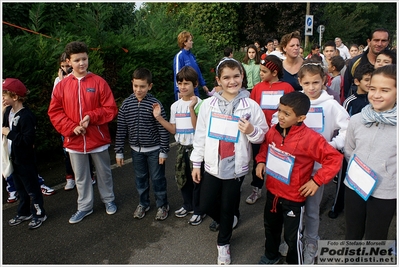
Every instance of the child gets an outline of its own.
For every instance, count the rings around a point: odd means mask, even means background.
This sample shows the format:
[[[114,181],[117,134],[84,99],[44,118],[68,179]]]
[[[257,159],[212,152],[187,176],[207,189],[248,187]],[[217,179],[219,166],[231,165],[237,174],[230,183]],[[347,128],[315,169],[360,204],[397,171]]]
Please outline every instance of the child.
[[[32,219],[29,225],[29,229],[35,229],[41,226],[47,217],[43,204],[43,197],[38,179],[35,150],[34,146],[35,142],[36,127],[37,123],[36,118],[29,108],[23,106],[23,104],[29,92],[25,86],[20,80],[13,78],[6,78],[3,82],[3,105],[7,106],[3,116],[2,133],[8,140],[8,148],[13,169],[12,175],[15,187],[20,199],[16,216],[8,222],[10,226],[14,226],[28,220]]]
[[[276,56],[270,55],[265,58],[266,59],[261,61],[260,68],[260,76],[262,81],[255,86],[251,92],[250,98],[256,101],[261,107],[265,115],[266,121],[270,129],[271,125],[272,115],[276,112],[279,102],[279,98],[283,95],[294,91],[294,89],[289,83],[281,81],[283,76],[282,61]],[[251,186],[253,186],[252,193],[246,198],[246,203],[253,204],[261,197],[261,192],[264,182],[264,181],[256,176],[255,166],[254,164],[252,172],[252,179]],[[253,159],[255,163],[255,158],[259,151],[260,144],[252,144]]]
[[[349,119],[349,115],[343,107],[329,95],[326,91],[322,89],[325,81],[325,72],[321,64],[305,61],[298,74],[298,78],[304,93],[308,96],[311,101],[311,108],[308,113],[305,123],[308,127],[319,133],[335,148],[339,150],[343,149],[345,138],[345,134]],[[306,199],[304,219],[305,223],[304,236],[305,243],[304,254],[304,264],[313,264],[317,249],[317,241],[319,238],[318,234],[320,219],[319,220],[320,204],[325,186],[321,185],[316,194],[311,196]],[[315,164],[312,176],[321,168],[320,163],[315,162]],[[332,180],[337,173],[333,175],[325,178],[326,180],[325,184]]]
[[[175,135],[175,139],[178,144],[175,170],[176,172],[175,177],[178,187],[182,194],[183,200],[183,204],[181,208],[175,211],[175,216],[181,218],[185,217],[190,213],[194,213],[189,222],[190,225],[199,225],[206,215],[199,210],[200,184],[194,183],[191,176],[192,165],[189,158],[193,149],[192,145],[195,131],[198,111],[202,100],[194,95],[194,90],[198,85],[198,75],[193,67],[185,66],[177,73],[176,80],[178,85],[181,98],[172,104],[170,122],[166,121],[161,115],[161,106],[157,103],[154,104],[154,109],[153,114],[157,121],[171,133]]]
[[[193,145],[194,149],[190,157],[193,164],[192,179],[197,183],[201,183],[200,210],[207,214],[219,224],[219,231],[217,240],[218,256],[218,264],[230,264],[230,240],[232,232],[234,217],[237,206],[236,200],[240,198],[241,181],[249,171],[251,148],[249,142],[259,143],[263,141],[265,133],[268,129],[267,123],[260,107],[255,101],[247,97],[247,92],[242,90],[243,70],[240,63],[233,59],[225,59],[219,63],[216,79],[224,90],[203,101],[198,115],[197,124]],[[205,161],[205,172],[201,177],[201,163]]]
[[[117,121],[117,128],[115,142],[116,162],[118,166],[123,166],[123,154],[125,138],[128,137],[129,145],[131,148],[132,158],[136,180],[136,186],[139,196],[139,204],[134,213],[134,218],[142,219],[150,208],[150,203],[149,192],[150,188],[149,181],[151,178],[156,201],[157,211],[155,219],[162,221],[168,217],[169,211],[169,206],[167,196],[167,181],[165,175],[165,163],[169,149],[169,132],[153,117],[153,105],[159,103],[162,117],[166,120],[166,114],[161,103],[155,97],[149,93],[153,85],[151,72],[145,68],[139,68],[134,71],[132,80],[133,88],[133,94],[124,100],[119,110]]]
[[[345,240],[386,240],[389,226],[396,211],[397,187],[397,110],[396,64],[379,67],[373,72],[369,88],[368,97],[370,104],[363,108],[361,112],[351,117],[348,128],[345,142],[344,153],[349,165],[345,182],[345,215],[346,229]],[[365,187],[363,181],[367,180],[370,186]],[[360,168],[358,162],[362,162]],[[355,171],[357,165],[359,170]]]
[[[339,56],[333,56],[329,62],[328,65],[328,71],[331,75],[331,84],[329,87],[339,95],[340,99],[342,95],[342,98],[344,94],[343,79],[341,76],[341,71],[345,65],[345,61],[342,57],[338,55]]]
[[[118,111],[111,89],[105,80],[99,76],[88,71],[88,48],[84,42],[71,42],[66,45],[65,49],[67,62],[71,65],[73,72],[58,83],[54,89],[48,112],[50,120],[55,128],[64,138],[64,146],[69,154],[72,167],[75,177],[76,186],[78,194],[78,210],[69,220],[70,224],[78,223],[93,212],[94,195],[89,163],[89,156],[93,160],[97,173],[98,190],[102,201],[105,205],[106,213],[112,215],[118,210],[114,202],[113,182],[108,149],[111,142],[111,138],[108,125],[116,116]]]
[[[392,50],[383,50],[377,55],[374,67],[376,69],[383,66],[391,64],[396,64],[396,52]]]
[[[366,64],[368,65],[362,65],[356,68],[354,75],[354,82],[357,86],[357,90],[354,94],[350,96],[344,101],[343,106],[346,110],[350,116],[358,113],[369,103],[367,98],[367,94],[369,90],[371,75],[374,70],[373,66]],[[344,208],[344,185],[343,183],[345,176],[347,166],[347,162],[344,157],[342,168],[337,180],[336,193],[333,205],[331,210],[328,214],[329,217],[333,219],[337,218],[339,214]]]
[[[246,74],[247,82],[247,90],[251,91],[254,86],[261,81],[260,76],[260,56],[257,50],[255,45],[249,45],[247,49],[247,51],[242,63],[243,66]]]
[[[66,179],[66,184],[64,188],[65,192],[71,190],[76,187],[75,186],[75,180],[73,171],[70,160],[69,155],[65,148],[63,148],[64,152],[65,159]],[[71,67],[67,61],[66,54],[67,53],[63,52],[60,57],[59,60],[59,64],[60,66],[58,70],[58,75],[55,80],[54,82],[53,91],[55,87],[61,80],[72,72],[72,68]],[[96,182],[94,175],[93,165],[91,157],[89,159],[90,169],[92,180],[92,181],[93,186]],[[62,135],[61,138],[62,142],[64,142],[64,138]]]
[[[287,264],[302,264],[300,259],[302,245],[298,236],[300,236],[302,216],[306,198],[315,194],[320,186],[329,182],[329,177],[333,177],[339,170],[343,156],[335,149],[320,135],[306,126],[303,122],[310,107],[309,97],[298,91],[286,94],[280,98],[278,110],[278,124],[273,126],[266,136],[256,157],[256,174],[261,180],[267,172],[266,184],[267,198],[264,211],[265,243],[265,254],[261,258],[260,264],[275,264],[280,260],[279,249],[283,225],[284,227],[284,238],[288,245],[286,260]],[[315,160],[323,166],[311,177],[312,172]]]

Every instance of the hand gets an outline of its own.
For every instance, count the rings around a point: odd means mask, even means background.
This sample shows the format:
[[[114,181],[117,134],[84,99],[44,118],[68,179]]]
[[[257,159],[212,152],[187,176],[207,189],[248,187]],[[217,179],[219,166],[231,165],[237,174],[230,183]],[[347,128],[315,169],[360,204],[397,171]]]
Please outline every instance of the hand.
[[[10,128],[8,127],[2,127],[2,134],[5,136],[7,136],[9,133],[10,132]]]
[[[258,165],[257,163],[256,170],[256,176],[263,180],[264,179],[265,169],[265,163],[259,163]]]
[[[153,114],[154,118],[156,118],[160,116],[161,116],[161,108],[159,104],[160,103],[154,103],[153,106]]]
[[[163,158],[159,157],[159,164],[162,165],[166,162],[166,158]]]
[[[84,135],[86,133],[86,129],[85,128],[81,126],[77,126],[74,130],[75,135]]]
[[[189,108],[194,108],[195,106],[198,102],[198,100],[197,96],[193,95],[195,96],[190,97],[191,103],[190,101]]]
[[[312,196],[315,194],[319,187],[315,182],[311,179],[301,187],[300,187],[299,191],[301,192],[300,195],[305,197]]]
[[[206,85],[202,87],[206,94],[210,91],[209,90]]]
[[[192,178],[195,183],[199,184],[201,180],[201,177],[200,168],[193,168],[192,173]]]
[[[118,167],[122,167],[122,166],[124,163],[124,159],[122,158],[116,158],[116,163]]]
[[[89,115],[87,115],[80,121],[79,125],[85,128],[85,130],[88,126],[90,121],[90,119]]]
[[[60,81],[64,78],[63,71],[60,67],[58,71],[58,76],[60,80]]]
[[[254,130],[254,128],[252,124],[247,120],[241,117],[238,123],[238,128],[241,132],[245,134],[249,134],[253,132]]]

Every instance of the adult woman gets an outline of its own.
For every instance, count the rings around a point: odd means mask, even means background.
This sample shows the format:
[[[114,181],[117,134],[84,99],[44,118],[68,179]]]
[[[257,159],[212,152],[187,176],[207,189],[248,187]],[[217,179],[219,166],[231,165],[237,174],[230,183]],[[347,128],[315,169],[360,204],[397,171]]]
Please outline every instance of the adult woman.
[[[190,32],[186,31],[182,31],[177,38],[178,44],[181,49],[175,56],[173,61],[174,81],[174,90],[175,100],[179,100],[179,90],[177,84],[176,78],[176,74],[179,72],[182,67],[186,66],[190,66],[194,68],[198,74],[199,84],[207,94],[209,91],[207,87],[205,79],[203,77],[200,69],[196,61],[195,56],[191,52],[193,45],[193,36]],[[199,91],[197,86],[194,91],[195,95],[199,97],[200,96]]]
[[[286,58],[283,62],[283,78],[280,80],[290,83],[293,87],[295,91],[301,91],[302,89],[299,83],[297,74],[303,62],[303,58],[299,56],[300,44],[301,37],[300,36],[300,32],[297,31],[284,35],[281,40],[280,45]]]

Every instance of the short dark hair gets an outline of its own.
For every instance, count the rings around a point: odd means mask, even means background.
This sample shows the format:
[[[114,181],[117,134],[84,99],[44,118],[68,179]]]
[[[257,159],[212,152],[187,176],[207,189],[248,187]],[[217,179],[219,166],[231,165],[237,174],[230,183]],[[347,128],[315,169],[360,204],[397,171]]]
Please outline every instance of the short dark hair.
[[[137,68],[133,73],[133,79],[146,80],[148,84],[151,84],[152,82],[152,75],[151,71],[146,68]]]
[[[305,115],[308,113],[311,103],[309,97],[305,94],[299,91],[294,91],[287,94],[284,94],[280,99],[280,104],[287,106],[292,108],[296,115],[297,116]]]
[[[373,36],[375,32],[381,32],[379,31],[383,32],[386,32],[388,35],[388,40],[390,40],[390,35],[388,30],[384,28],[377,28],[375,29],[371,32],[369,36],[369,40],[372,40]]]
[[[353,77],[359,81],[361,81],[363,78],[363,76],[368,74],[371,75],[374,71],[374,67],[370,64],[363,64],[365,65],[360,65],[355,69]]]
[[[190,66],[185,66],[180,69],[180,70],[176,75],[176,81],[178,82],[182,82],[183,80],[190,81],[193,83],[193,84],[195,88],[198,84],[198,75],[194,68]]]
[[[330,40],[328,41],[324,44],[324,48],[328,46],[331,46],[335,48],[333,49],[336,49],[336,45],[334,41]]]
[[[345,65],[345,60],[340,56],[333,56],[331,59],[331,65],[336,68],[336,70],[340,72]]]
[[[396,64],[396,51],[387,49],[386,49],[382,50],[382,51],[378,53],[377,58],[378,56],[378,55],[382,54],[387,56],[392,59],[392,64]]]
[[[274,40],[272,39],[267,39],[265,43],[265,45],[270,44],[268,43],[273,43],[274,45]]]
[[[88,54],[88,50],[89,52],[87,45],[83,42],[75,41],[67,44],[65,48],[66,58],[69,59],[72,54],[75,54],[84,53]]]
[[[229,57],[232,52],[233,54],[233,49],[230,47],[226,47],[224,50],[224,55],[225,57]]]
[[[311,50],[320,49],[320,45],[319,45],[315,43],[311,46]]]

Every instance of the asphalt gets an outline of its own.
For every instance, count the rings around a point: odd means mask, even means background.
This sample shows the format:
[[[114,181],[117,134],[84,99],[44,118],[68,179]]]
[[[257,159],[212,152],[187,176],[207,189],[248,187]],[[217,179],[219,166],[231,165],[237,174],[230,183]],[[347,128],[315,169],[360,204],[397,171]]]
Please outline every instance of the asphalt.
[[[38,265],[52,264],[71,265],[96,265],[100,264],[123,265],[213,265],[217,264],[216,233],[209,230],[211,218],[206,217],[201,225],[195,226],[188,225],[189,217],[177,218],[172,213],[182,205],[182,198],[174,180],[174,165],[177,147],[172,146],[166,164],[166,173],[168,185],[168,198],[171,212],[165,221],[155,221],[156,210],[154,198],[151,190],[151,208],[142,220],[133,219],[133,213],[138,203],[138,194],[135,188],[132,163],[127,151],[125,155],[126,163],[123,167],[116,167],[111,145],[110,150],[114,188],[118,210],[114,215],[107,215],[103,204],[100,199],[96,184],[95,191],[94,212],[79,223],[72,225],[68,223],[69,218],[76,210],[77,190],[64,191],[63,187],[65,183],[63,162],[54,157],[53,164],[41,164],[39,171],[47,183],[57,190],[53,196],[46,196],[44,205],[48,218],[39,229],[28,230],[28,221],[10,228],[7,221],[15,216],[18,202],[11,204],[5,202],[6,196],[3,189],[2,238],[2,265],[23,265],[27,264]],[[231,240],[231,249],[232,265],[256,265],[264,251],[263,209],[265,202],[265,191],[262,192],[262,198],[252,205],[245,204],[245,199],[251,192],[251,178],[248,174],[243,182],[240,208],[241,216],[238,226],[233,232]],[[319,235],[326,240],[343,240],[345,228],[343,213],[337,219],[330,219],[327,214],[331,207],[335,190],[335,184],[331,183],[326,186],[321,206]],[[396,239],[396,216],[391,227],[388,239]]]

